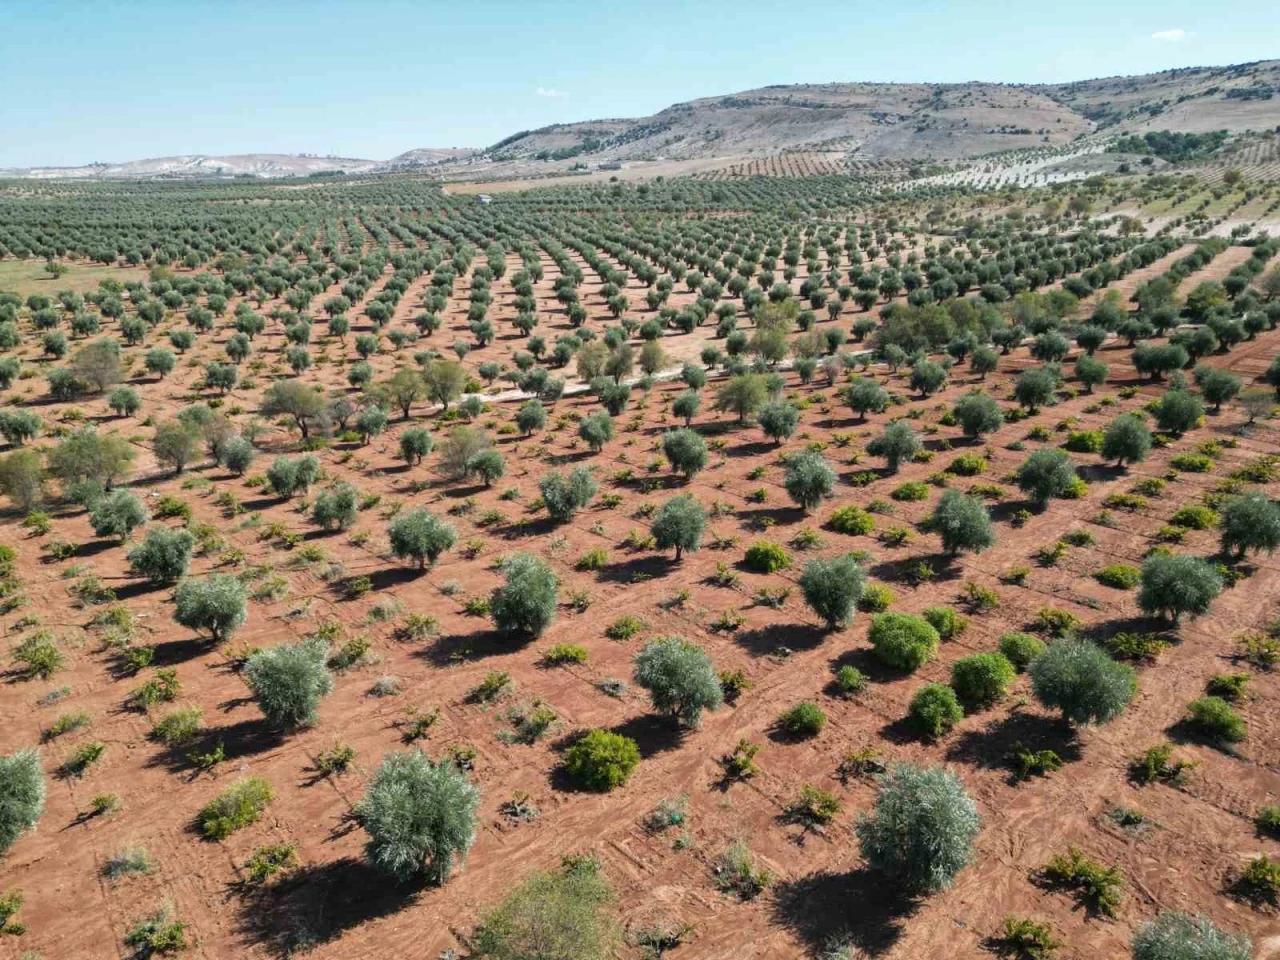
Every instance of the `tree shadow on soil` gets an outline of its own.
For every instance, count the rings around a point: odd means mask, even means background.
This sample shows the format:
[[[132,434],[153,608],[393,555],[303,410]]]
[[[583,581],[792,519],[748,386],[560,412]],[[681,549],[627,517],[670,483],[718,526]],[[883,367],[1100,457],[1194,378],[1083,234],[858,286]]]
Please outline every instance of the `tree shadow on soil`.
[[[124,602],[141,597],[150,593],[172,589],[177,583],[158,583],[143,579],[130,581],[122,586],[112,587],[118,602]]]
[[[1030,713],[1019,712],[996,718],[980,729],[961,732],[947,747],[944,758],[949,761],[969,764],[986,769],[1009,769],[1011,752],[1020,747],[1029,751],[1052,750],[1066,764],[1080,760],[1081,752],[1075,729],[1065,719]]]
[[[854,945],[871,957],[888,952],[904,933],[904,922],[917,910],[917,904],[897,890],[880,875],[864,868],[841,873],[822,871],[776,885],[770,905],[771,921],[787,929],[815,953],[824,950],[837,940]]]
[[[237,931],[247,945],[263,946],[276,956],[285,957],[295,956],[337,939],[347,931],[370,921],[392,915],[411,905],[421,892],[421,887],[396,883],[361,859],[346,858],[331,863],[307,865],[268,887],[247,889],[239,902],[237,913]]]
[[[630,719],[609,729],[613,733],[627,737],[636,742],[642,759],[646,760],[659,753],[679,748],[685,739],[689,731],[687,727],[677,724],[672,717],[650,713],[646,713]]]
[[[791,624],[772,624],[758,628],[737,631],[731,635],[732,642],[754,657],[761,657],[773,655],[783,650],[795,652],[816,648],[824,642],[829,634],[813,625],[789,623]]]
[[[263,718],[255,718],[223,726],[204,729],[195,738],[183,743],[164,747],[144,764],[147,768],[163,767],[171,772],[188,771],[194,775],[200,774],[187,758],[193,754],[207,754],[221,748],[224,753],[224,763],[230,764],[277,748],[285,742],[286,734]]]
[[[958,580],[963,572],[962,566],[955,562],[956,558],[946,553],[914,555],[900,559],[882,561],[869,568],[869,574],[880,581],[916,586],[918,582],[917,572],[926,564],[933,572],[929,582],[938,583],[946,583]]]
[[[603,583],[618,583],[629,584],[635,582],[637,577],[644,579],[654,579],[666,576],[678,567],[673,557],[663,554],[647,554],[617,563],[611,564],[598,572],[598,580]]]
[[[496,629],[482,629],[473,633],[440,635],[429,646],[417,651],[413,655],[424,659],[435,666],[451,666],[463,662],[513,653],[523,648],[528,641]]]

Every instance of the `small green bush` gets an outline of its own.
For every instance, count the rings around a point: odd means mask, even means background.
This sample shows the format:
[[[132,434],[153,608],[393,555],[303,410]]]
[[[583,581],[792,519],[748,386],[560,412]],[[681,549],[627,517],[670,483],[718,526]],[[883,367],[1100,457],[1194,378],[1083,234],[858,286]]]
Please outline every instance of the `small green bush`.
[[[936,654],[940,641],[938,631],[925,619],[905,613],[883,613],[875,616],[868,636],[878,657],[887,665],[902,670],[915,670],[931,659]]]
[[[857,605],[859,610],[869,613],[879,613],[888,609],[896,598],[891,588],[881,584],[870,584],[865,587]]]
[[[233,784],[221,792],[200,811],[198,817],[201,832],[206,839],[218,841],[225,839],[238,830],[257,822],[274,796],[273,788],[265,779],[253,777],[245,779]]]
[[[891,498],[900,502],[914,502],[926,500],[929,495],[929,485],[920,481],[910,481],[899,486],[890,493]]]
[[[874,527],[874,518],[868,513],[855,505],[847,505],[834,510],[828,522],[828,526],[834,531],[851,535],[864,535],[870,533]]]
[[[989,652],[969,655],[956,661],[952,668],[952,686],[961,699],[976,705],[990,704],[1004,697],[1016,678],[1016,668],[1003,653]]]
[[[935,606],[924,609],[922,616],[937,631],[941,640],[951,640],[964,631],[968,625],[968,619],[957,613],[953,608],[942,606]]]
[[[791,566],[791,559],[783,547],[775,543],[762,540],[749,547],[744,558],[745,565],[751,570],[762,573],[771,573],[778,570],[787,569]]]
[[[599,792],[608,792],[625,783],[640,760],[639,748],[635,741],[622,735],[595,728],[566,750],[564,757],[564,768],[569,777],[583,788]]]
[[[809,701],[803,701],[782,714],[778,719],[779,728],[790,736],[804,738],[816,736],[826,724],[826,714],[820,707]]]
[[[1141,571],[1133,566],[1122,564],[1111,564],[1094,573],[1094,578],[1103,585],[1122,590],[1131,589],[1139,583],[1141,578]]]
[[[1017,632],[1010,632],[1001,636],[999,643],[999,650],[1019,672],[1024,671],[1031,662],[1044,651],[1045,645],[1040,639],[1029,633]]]
[[[1226,700],[1217,696],[1206,696],[1193,701],[1188,707],[1188,722],[1193,729],[1213,739],[1230,743],[1243,741],[1247,736],[1245,723]]]
[[[951,687],[941,683],[929,683],[919,689],[911,700],[908,711],[908,718],[912,725],[926,735],[935,739],[944,735],[958,722],[964,718],[964,712],[957,698],[956,693]]]

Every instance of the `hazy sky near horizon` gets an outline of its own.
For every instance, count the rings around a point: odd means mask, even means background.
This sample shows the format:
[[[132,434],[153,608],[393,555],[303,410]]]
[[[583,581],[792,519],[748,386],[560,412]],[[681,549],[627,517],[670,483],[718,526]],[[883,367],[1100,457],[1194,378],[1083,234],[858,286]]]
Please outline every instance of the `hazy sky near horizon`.
[[[383,159],[415,147],[485,146],[517,131],[559,122],[648,115],[676,102],[773,84],[837,81],[1052,82],[1280,57],[1280,20],[1257,1],[1081,0],[1067,6],[996,0],[771,3],[743,0],[737,2],[480,0],[444,3],[433,0],[97,0],[2,0],[0,55],[10,78],[0,109],[0,166],[67,165],[180,154],[311,153]]]

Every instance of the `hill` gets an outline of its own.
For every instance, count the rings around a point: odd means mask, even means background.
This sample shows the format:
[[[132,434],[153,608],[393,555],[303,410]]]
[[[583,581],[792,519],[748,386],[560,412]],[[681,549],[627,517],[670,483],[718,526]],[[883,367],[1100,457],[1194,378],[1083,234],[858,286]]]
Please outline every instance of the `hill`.
[[[774,156],[786,151],[816,151],[862,159],[959,159],[1015,150],[1056,148],[1095,133],[1124,134],[1166,130],[1183,133],[1264,131],[1280,126],[1280,60],[1219,67],[1187,67],[1138,76],[1120,76],[1053,85],[1028,85],[973,82],[955,84],[899,83],[838,83],[773,86],[675,104],[649,117],[603,119],[553,125],[516,133],[483,150],[419,147],[384,161],[304,155],[251,154],[227,156],[179,156],[68,168],[0,169],[0,176],[40,178],[157,178],[219,176],[293,177],[325,172],[375,173],[432,168],[446,175],[469,176],[477,163],[498,165],[493,173],[510,175],[560,172],[577,165],[663,159],[673,161]]]

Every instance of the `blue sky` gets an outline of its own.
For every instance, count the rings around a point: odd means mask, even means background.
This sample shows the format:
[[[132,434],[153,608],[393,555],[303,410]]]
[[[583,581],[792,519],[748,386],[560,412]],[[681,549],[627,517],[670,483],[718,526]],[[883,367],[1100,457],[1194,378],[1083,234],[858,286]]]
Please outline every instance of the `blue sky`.
[[[989,0],[769,3],[751,0],[723,3],[507,0],[364,0],[360,2],[149,0],[4,0],[0,53],[8,78],[0,109],[0,167],[122,160],[183,153],[308,152],[383,159],[416,146],[485,146],[515,131],[558,122],[648,114],[682,100],[771,84],[841,80],[1049,82],[1194,65],[1232,63],[1280,56],[1280,18],[1263,14],[1267,3],[1222,0],[1209,4],[1187,0],[1080,0],[1068,5]]]

